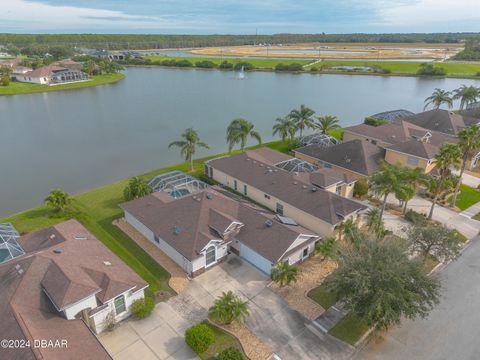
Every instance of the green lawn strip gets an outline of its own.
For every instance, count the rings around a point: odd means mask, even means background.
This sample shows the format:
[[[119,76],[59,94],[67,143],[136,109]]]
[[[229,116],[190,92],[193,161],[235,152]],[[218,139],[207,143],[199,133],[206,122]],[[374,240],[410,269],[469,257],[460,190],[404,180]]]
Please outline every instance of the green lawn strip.
[[[459,209],[464,210],[475,204],[480,201],[480,191],[466,185],[462,184],[461,186],[460,184],[460,191],[457,197],[456,205]],[[448,200],[450,202],[452,198],[451,196]]]
[[[234,336],[223,330],[214,325],[208,321],[202,322],[212,329],[215,335],[215,342],[203,353],[197,355],[203,360],[211,360],[215,359],[215,354],[219,353],[224,350],[230,347],[234,347],[238,349],[243,353],[243,350],[238,340]],[[245,354],[245,358],[247,358]]]
[[[480,221],[480,213],[477,213],[476,215],[471,218],[478,221]]]
[[[0,86],[0,95],[10,95],[34,93],[66,90],[90,87],[106,84],[117,82],[125,77],[125,75],[121,73],[116,73],[112,74],[109,74],[93,76],[91,80],[66,84],[54,85],[53,86],[38,84],[24,83],[13,81],[12,80],[8,86]]]
[[[369,327],[365,320],[350,312],[334,326],[328,331],[329,334],[336,337],[341,340],[353,346],[369,329]]]
[[[326,310],[335,304],[338,300],[337,296],[334,294],[328,291],[323,284],[322,284],[308,292],[308,297],[310,298],[316,302],[320,305]]]
[[[61,222],[69,219],[69,216],[64,217],[54,218],[49,217],[50,211],[44,206],[36,208],[10,216],[0,220],[0,223],[12,223],[16,229],[20,234],[24,234],[41,229],[49,227]]]

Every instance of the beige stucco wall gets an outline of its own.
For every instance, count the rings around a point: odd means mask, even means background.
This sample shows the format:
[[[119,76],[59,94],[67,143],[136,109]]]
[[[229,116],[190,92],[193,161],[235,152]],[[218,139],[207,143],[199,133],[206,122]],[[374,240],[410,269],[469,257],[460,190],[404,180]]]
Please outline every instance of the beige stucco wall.
[[[391,145],[391,144],[382,141],[377,139],[359,134],[354,133],[347,130],[345,130],[343,138],[343,142],[346,142],[352,140],[359,139],[359,140],[372,142],[372,140],[374,140],[374,144],[383,148],[385,148]]]
[[[288,204],[269,194],[270,199],[265,197],[265,193],[247,184],[247,194],[246,196],[259,203],[267,207],[273,211],[276,211],[277,202],[283,205],[284,211],[284,215],[293,219],[299,224],[323,237],[329,236],[333,232],[334,228],[332,225],[327,223],[322,220]],[[219,183],[234,189],[234,178],[214,168],[213,169],[213,179]],[[237,191],[243,194],[244,183],[237,179]]]
[[[385,159],[388,163],[393,164],[399,164],[405,167],[412,168],[421,168],[425,173],[429,173],[435,166],[433,160],[430,164],[426,159],[415,157],[419,160],[417,165],[412,165],[408,163],[409,155],[401,153],[387,149]],[[413,157],[415,156],[410,156]]]
[[[352,198],[353,194],[354,182],[351,182],[353,183],[347,184],[343,183],[341,187],[341,191],[340,195],[347,198]],[[325,190],[334,193],[336,193],[336,185],[332,185],[332,186],[325,188]]]

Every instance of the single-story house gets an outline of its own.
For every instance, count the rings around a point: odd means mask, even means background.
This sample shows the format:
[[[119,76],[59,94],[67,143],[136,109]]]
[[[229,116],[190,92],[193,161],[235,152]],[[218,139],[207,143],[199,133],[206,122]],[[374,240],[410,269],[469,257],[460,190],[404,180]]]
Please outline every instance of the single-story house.
[[[381,160],[383,160],[385,155],[385,150],[380,147],[369,142],[354,139],[329,147],[325,147],[314,144],[293,150],[296,157],[303,160],[322,167],[332,169],[349,177],[358,179],[372,175],[379,167]]]
[[[226,192],[218,188],[213,187],[177,198],[167,192],[155,192],[147,196],[122,204],[126,221],[179,265],[189,276],[194,277],[226,259],[229,252],[235,253],[265,273],[270,274],[272,267],[279,262],[286,261],[293,264],[308,258],[314,251],[315,242],[320,241],[318,235],[298,225],[291,219],[273,214],[244,202],[238,201]]]
[[[78,70],[70,69],[53,65],[48,65],[50,66],[41,67],[34,70],[28,71],[21,74],[15,76],[15,80],[21,82],[33,83],[38,84],[46,84],[51,85],[89,80],[89,76],[82,71]]]
[[[337,225],[346,219],[357,216],[358,212],[366,208],[363,204],[336,194],[336,192],[327,191],[312,183],[304,174],[295,171],[291,172],[267,162],[259,160],[268,153],[278,153],[273,150],[264,148],[249,150],[235,155],[222,157],[210,160],[205,163],[205,174],[219,183],[241,193],[275,212],[280,215],[290,217],[299,224],[323,237],[331,235]]]

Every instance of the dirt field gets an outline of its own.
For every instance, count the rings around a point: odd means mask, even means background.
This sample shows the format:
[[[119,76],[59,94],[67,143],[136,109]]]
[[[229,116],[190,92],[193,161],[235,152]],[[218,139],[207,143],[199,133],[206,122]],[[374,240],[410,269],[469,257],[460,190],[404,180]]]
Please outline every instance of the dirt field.
[[[318,58],[333,59],[370,59],[374,60],[391,59],[401,59],[424,60],[429,59],[437,61],[442,61],[447,59],[454,55],[463,49],[463,44],[436,44],[414,43],[307,43],[305,44],[271,45],[262,44],[255,46],[247,46],[215,47],[191,50],[191,52],[197,54],[216,56],[243,56],[303,58],[318,59]]]

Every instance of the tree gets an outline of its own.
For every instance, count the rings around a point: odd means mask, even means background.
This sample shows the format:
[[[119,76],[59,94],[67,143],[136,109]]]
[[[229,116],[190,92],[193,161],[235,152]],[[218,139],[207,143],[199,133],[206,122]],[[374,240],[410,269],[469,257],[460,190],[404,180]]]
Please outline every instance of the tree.
[[[315,251],[322,255],[323,259],[330,258],[330,259],[334,259],[336,257],[338,249],[338,244],[334,237],[330,237],[323,239],[315,244]]]
[[[287,261],[283,261],[278,263],[272,268],[271,275],[272,280],[277,283],[282,287],[288,285],[293,282],[296,282],[298,277],[299,272],[298,268],[294,265],[290,265]]]
[[[194,171],[193,161],[193,157],[198,147],[209,149],[209,145],[201,141],[199,137],[197,132],[192,128],[188,128],[183,132],[181,136],[184,140],[174,141],[167,146],[170,148],[174,146],[181,148],[181,155],[185,157],[185,159],[190,165],[190,171]]]
[[[314,122],[312,118],[315,112],[311,109],[302,104],[299,109],[294,109],[290,112],[288,116],[293,120],[297,128],[300,132],[300,137],[302,137],[303,131],[306,128],[314,128]]]
[[[226,136],[226,140],[229,147],[229,151],[231,151],[235,145],[240,144],[240,149],[243,153],[247,140],[248,136],[254,138],[260,145],[262,141],[260,134],[254,130],[254,124],[242,118],[238,118],[233,120],[232,120],[227,129]]]
[[[374,208],[369,209],[366,215],[366,223],[368,230],[374,234],[375,234],[376,238],[382,238],[385,234],[385,230],[383,221],[381,217],[380,211],[379,209],[374,207]]]
[[[124,197],[126,201],[129,201],[138,198],[143,197],[151,193],[152,193],[152,188],[142,179],[138,177],[134,177],[129,180],[128,184],[124,190]]]
[[[460,100],[460,110],[463,110],[465,106],[476,102],[480,97],[480,88],[476,87],[472,85],[470,86],[462,85],[461,87],[455,90],[454,89],[454,93],[453,100]]]
[[[288,139],[293,141],[295,134],[297,130],[295,124],[291,118],[287,117],[280,117],[275,120],[275,122],[276,122],[273,127],[273,136],[278,135],[276,134],[280,135],[282,141],[284,142]]]
[[[359,230],[357,225],[353,220],[352,218],[348,218],[348,219],[344,221],[337,227],[339,231],[339,240],[341,240],[341,233],[343,232],[345,240],[347,240],[353,243],[355,242],[360,235]]]
[[[427,218],[431,220],[433,216],[434,208],[440,196],[445,193],[452,190],[455,186],[455,181],[452,177],[440,178],[429,175],[422,179],[422,184],[426,187],[427,191],[433,195],[432,203],[431,208],[429,214]]]
[[[239,297],[231,291],[226,292],[228,293],[223,292],[221,296],[217,298],[212,306],[209,310],[209,317],[214,320],[221,324],[227,324],[243,322],[245,318],[249,315],[248,302],[244,301]]]
[[[329,131],[340,128],[338,118],[335,116],[329,115],[325,115],[323,116],[318,116],[317,119],[319,121],[314,124],[320,130],[322,134],[327,134]]]
[[[442,104],[446,104],[447,105],[449,109],[453,107],[453,100],[450,95],[450,92],[437,88],[436,88],[432,94],[432,95],[426,98],[425,101],[425,105],[424,109],[425,109],[432,104],[434,109],[439,109]]]
[[[407,253],[407,247],[400,242],[381,240],[363,239],[358,247],[346,249],[339,258],[339,266],[325,281],[326,288],[333,293],[345,304],[345,308],[367,321],[368,325],[374,325],[379,329],[385,329],[394,324],[399,324],[402,317],[413,319],[417,317],[425,318],[431,309],[439,302],[439,293],[440,285],[437,279],[428,277],[424,271],[423,264],[417,260],[410,260]]]
[[[13,70],[12,71],[12,67],[8,66],[0,66],[0,82],[2,86],[8,86],[10,83],[10,76]]]
[[[185,333],[185,341],[195,353],[199,354],[204,353],[215,340],[215,333],[211,327],[204,323],[199,323],[187,329]]]
[[[44,200],[46,205],[50,207],[56,212],[64,212],[67,208],[70,203],[71,203],[71,199],[68,193],[58,188],[54,188],[56,189],[51,190],[50,194]]]
[[[405,214],[407,210],[407,205],[409,200],[410,200],[415,196],[416,192],[417,183],[419,182],[421,174],[421,169],[417,168],[411,169],[405,167],[401,169],[402,175],[403,180],[401,186],[397,187],[395,191],[395,196],[403,205],[403,214]]]
[[[471,126],[463,129],[459,131],[458,136],[459,140],[458,145],[460,149],[463,154],[462,159],[459,178],[462,179],[466,166],[469,157],[473,156],[473,152],[480,148],[480,126],[476,124]],[[458,181],[456,186],[454,192],[451,205],[454,207],[456,204],[457,197],[462,180]]]
[[[434,224],[429,226],[412,226],[408,233],[408,238],[411,243],[411,251],[414,253],[420,253],[423,257],[423,261],[425,262],[430,254],[444,261],[448,261],[455,260],[460,254],[460,250],[462,242],[456,231],[448,228],[442,225],[438,225]]]

